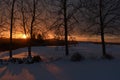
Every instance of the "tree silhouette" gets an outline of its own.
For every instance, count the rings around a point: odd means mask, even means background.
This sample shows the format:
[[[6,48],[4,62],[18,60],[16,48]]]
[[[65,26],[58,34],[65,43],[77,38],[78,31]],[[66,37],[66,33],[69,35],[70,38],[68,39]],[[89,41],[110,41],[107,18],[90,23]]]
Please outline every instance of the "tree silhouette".
[[[90,0],[85,0],[81,3],[84,3],[82,4],[83,8],[82,7],[81,12],[83,16],[84,17],[86,22],[88,26],[87,28],[85,27],[86,28],[82,31],[94,34],[100,35],[101,38],[102,48],[103,57],[106,57],[107,53],[106,52],[105,35],[111,34],[112,33],[116,33],[114,32],[118,29],[119,23],[120,22],[118,22],[120,18],[119,17],[119,13],[120,15],[119,10],[120,6],[119,5],[120,1],[118,0],[94,0],[88,1]]]
[[[75,14],[76,14],[78,10],[77,8],[81,7],[80,6],[76,8],[76,3],[75,5],[74,1],[68,0],[50,0],[52,1],[48,3],[51,5],[50,10],[51,8],[50,13],[50,15],[51,13],[54,19],[55,19],[53,23],[50,27],[50,30],[53,30],[55,34],[55,38],[63,39],[63,35],[64,36],[65,50],[65,55],[67,56],[69,55],[69,51],[68,42],[69,38],[68,38],[70,34],[73,34],[73,30],[75,29],[75,25],[77,22],[77,20],[75,18]]]
[[[14,58],[12,56],[12,39],[13,27],[14,24],[13,23],[14,14],[14,10],[15,2],[17,0],[13,0],[12,2],[11,13],[10,26],[10,52],[9,50],[10,56],[9,55],[10,59]]]

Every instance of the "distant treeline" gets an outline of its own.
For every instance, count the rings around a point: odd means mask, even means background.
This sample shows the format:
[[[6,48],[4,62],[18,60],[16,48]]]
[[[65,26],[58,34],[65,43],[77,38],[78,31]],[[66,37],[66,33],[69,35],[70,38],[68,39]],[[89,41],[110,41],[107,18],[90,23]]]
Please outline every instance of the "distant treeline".
[[[32,46],[64,46],[65,43],[64,40],[51,39],[41,40],[37,39],[33,39],[32,42]],[[27,39],[13,39],[12,43],[12,47],[13,51],[15,49],[21,48],[29,46],[28,45],[29,40]],[[0,51],[4,51],[9,50],[10,42],[10,40],[6,38],[7,39],[0,39]],[[78,42],[76,41],[69,41],[69,44],[75,44]]]

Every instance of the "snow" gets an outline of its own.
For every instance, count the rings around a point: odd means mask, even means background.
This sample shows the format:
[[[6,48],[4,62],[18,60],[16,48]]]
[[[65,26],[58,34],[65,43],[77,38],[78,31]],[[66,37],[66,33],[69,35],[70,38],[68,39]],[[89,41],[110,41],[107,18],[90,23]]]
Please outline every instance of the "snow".
[[[78,62],[73,62],[69,60],[70,56],[66,57],[64,51],[64,46],[57,46],[59,47],[53,46],[52,46],[32,47],[32,54],[35,55],[39,55],[43,57],[44,60],[45,58],[44,62],[37,63],[31,64],[17,64],[9,63],[8,65],[4,65],[0,64],[0,80],[120,80],[120,55],[120,45],[107,45],[107,53],[112,55],[116,58],[112,60],[101,59],[102,51],[101,46],[100,44],[86,43],[81,43],[76,45],[72,45],[69,47],[70,53],[70,55],[75,54],[73,53],[78,52],[85,56],[86,58],[85,60]],[[21,48],[13,51],[14,57],[26,57],[27,55],[27,48]],[[8,51],[6,51],[0,53],[0,58],[6,58],[9,56]],[[55,57],[59,58],[59,57],[61,58],[56,61],[48,61],[46,60],[52,58],[50,57],[57,58]]]

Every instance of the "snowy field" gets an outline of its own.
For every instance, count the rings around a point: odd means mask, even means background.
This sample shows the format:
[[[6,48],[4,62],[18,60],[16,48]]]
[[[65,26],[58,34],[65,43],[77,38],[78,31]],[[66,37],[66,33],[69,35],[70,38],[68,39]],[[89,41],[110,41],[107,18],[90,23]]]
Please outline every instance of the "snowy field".
[[[1,65],[0,63],[0,80],[120,80],[120,45],[107,45],[107,53],[112,55],[116,58],[112,60],[105,60],[101,59],[102,53],[101,45],[100,44],[86,43],[79,43],[81,44],[73,45],[69,46],[70,55],[67,57],[65,57],[64,48],[63,46],[56,47],[56,46],[37,47],[33,47],[32,50],[32,55],[39,55],[42,57],[43,61],[43,62],[31,64],[14,64],[10,63],[7,65]],[[77,51],[85,57],[85,60],[84,60],[80,62],[73,62],[69,59],[72,54],[76,53]],[[13,51],[14,57],[20,57],[22,58],[27,56],[27,48],[22,48]],[[8,51],[6,51],[0,53],[0,58],[8,58],[8,54],[9,55]],[[49,59],[55,59],[56,58],[59,60],[55,61],[49,61]]]

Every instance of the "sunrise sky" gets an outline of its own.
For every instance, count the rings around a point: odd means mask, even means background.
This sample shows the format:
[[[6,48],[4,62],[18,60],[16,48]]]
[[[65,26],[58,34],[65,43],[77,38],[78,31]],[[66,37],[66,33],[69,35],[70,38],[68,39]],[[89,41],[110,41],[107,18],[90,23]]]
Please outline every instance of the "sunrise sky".
[[[68,37],[71,41],[73,38],[73,40],[80,41],[87,41],[100,42],[101,40],[100,41],[100,36],[96,36],[90,35],[92,36],[84,35],[72,35],[71,37],[68,36]],[[115,42],[120,43],[120,41],[118,40],[120,40],[119,36],[106,36],[105,39],[106,42],[112,42],[117,43]],[[15,32],[17,33],[13,34],[13,38],[18,39],[27,39],[28,37],[28,35],[23,34],[25,33],[19,32]],[[4,38],[9,38],[9,32],[5,32],[3,36],[1,37]],[[48,38],[47,36],[48,39],[53,39],[54,38],[54,34],[48,34]],[[72,39],[71,40],[71,38],[72,36]]]
[[[52,2],[48,0],[45,4],[44,1],[40,0],[37,1],[41,1],[37,4],[36,5],[36,16],[38,17],[35,17],[34,33],[37,34],[41,33],[45,33],[46,36],[47,34],[47,38],[50,39],[54,38],[54,34],[59,34],[55,31],[60,30],[60,32],[58,33],[64,34],[63,19],[62,10],[59,14],[58,12],[60,9],[61,3],[53,0],[53,5]],[[74,8],[73,6],[69,6],[68,9],[68,14],[66,15],[72,14],[72,10],[73,11],[76,11],[73,14],[74,14],[74,18],[70,17],[72,18],[68,21],[68,27],[69,27],[74,31],[69,34],[76,40],[79,41],[100,41],[100,36],[96,36],[94,35],[90,36],[85,34],[86,35],[82,34],[82,35],[80,34],[85,31],[81,30],[88,27],[85,26],[93,24],[92,23],[92,21],[94,21],[98,23],[99,21],[98,22],[99,17],[95,19],[92,20],[91,18],[95,16],[97,16],[97,14],[92,14],[90,11],[88,15],[86,12],[86,15],[79,12],[79,10],[77,11],[74,10]],[[19,1],[19,0],[15,3],[14,18],[16,19],[14,25],[13,34],[13,38],[20,38],[25,39],[29,37],[28,34],[25,35],[23,26],[22,21],[22,16],[21,9],[23,9],[24,13],[26,23],[25,24],[27,33],[29,32],[30,28],[30,24],[32,20],[31,12],[33,8],[31,1],[26,0],[26,2],[22,6]],[[0,25],[3,25],[2,21],[6,20],[8,30],[6,31],[1,31],[0,33],[0,37],[5,38],[9,38],[10,34],[9,29],[10,25],[7,23],[10,23],[10,13],[7,11],[11,9],[10,7],[7,7],[11,5],[12,4],[6,4],[6,3],[3,2],[0,8],[1,12],[0,13],[0,21],[1,21]],[[106,41],[113,42],[111,41],[118,42],[119,42],[119,38],[118,34],[117,36],[106,35],[108,36],[105,36]],[[74,1],[74,2],[71,0],[67,3],[74,3],[72,4],[77,7],[81,4],[79,4],[79,0]],[[91,28],[93,32],[97,30],[99,30],[99,26],[97,25],[94,26],[96,27]],[[112,31],[116,32],[110,28],[106,28],[107,33],[111,32]],[[74,21],[74,19],[75,17],[78,22],[79,20],[79,24]],[[108,3],[105,7],[106,10],[109,6],[109,4]],[[83,15],[85,18],[86,16],[89,18],[85,19],[83,19]],[[54,22],[58,19],[60,21],[56,22]],[[110,18],[109,15],[107,20],[106,18],[106,21]],[[110,23],[110,25],[115,26],[113,25],[113,23]],[[52,15],[49,11],[53,12]],[[6,27],[6,24],[5,24],[3,28]],[[88,20],[91,19],[89,22],[86,20]],[[58,25],[61,25],[59,28]],[[47,29],[49,29],[48,33],[47,30]],[[93,10],[92,6],[91,4],[91,7]],[[88,0],[88,4],[89,2],[89,0]],[[8,1],[8,3],[9,3],[9,0]],[[96,6],[95,8],[97,8]],[[22,8],[26,8],[24,9]],[[120,12],[119,10],[118,12]],[[87,34],[89,34],[88,32]],[[97,4],[97,1],[96,2]],[[96,11],[97,13],[97,10]],[[1,16],[2,15],[4,16]],[[55,25],[52,25],[53,24]],[[73,26],[70,26],[71,25]],[[108,27],[109,25],[107,26]]]

